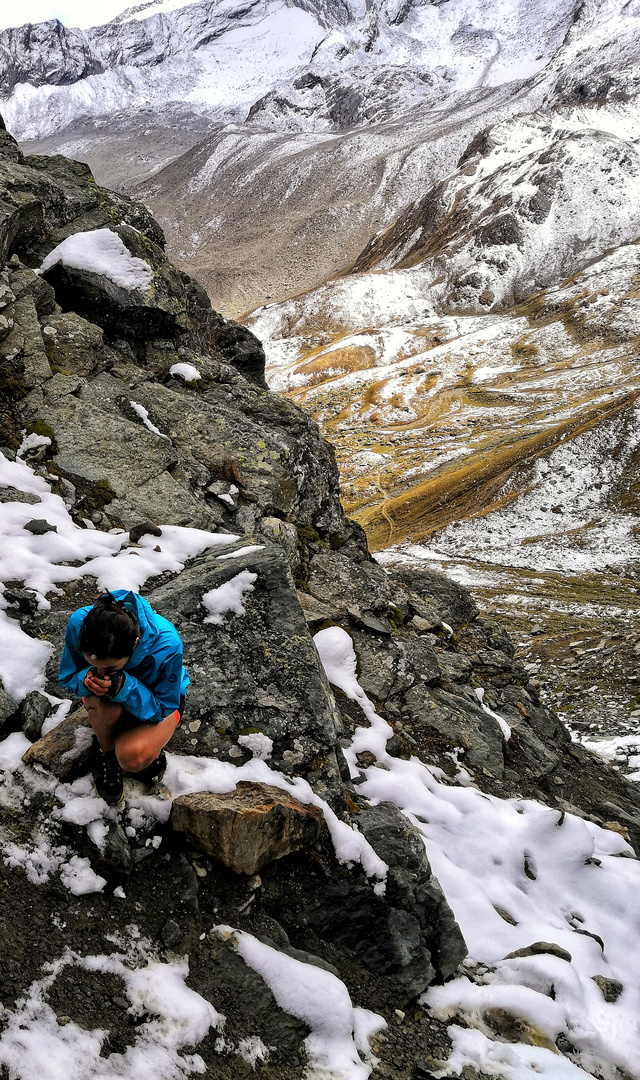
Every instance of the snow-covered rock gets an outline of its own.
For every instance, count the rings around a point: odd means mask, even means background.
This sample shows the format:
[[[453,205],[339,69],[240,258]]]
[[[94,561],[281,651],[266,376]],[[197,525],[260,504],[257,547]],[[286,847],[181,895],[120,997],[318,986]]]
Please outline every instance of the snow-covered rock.
[[[478,312],[508,306],[547,285],[555,284],[611,248],[634,240],[640,232],[640,157],[636,144],[640,128],[640,113],[636,106],[622,111],[564,109],[554,114],[539,112],[505,122],[477,137],[462,155],[458,170],[431,190],[390,228],[374,238],[355,264],[353,272],[420,266],[424,271],[422,290],[440,311]]]

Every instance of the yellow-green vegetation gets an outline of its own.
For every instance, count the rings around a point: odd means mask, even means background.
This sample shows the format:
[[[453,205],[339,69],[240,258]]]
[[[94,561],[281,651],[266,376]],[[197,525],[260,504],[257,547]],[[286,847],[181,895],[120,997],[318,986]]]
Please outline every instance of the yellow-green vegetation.
[[[440,530],[453,521],[486,514],[513,501],[520,493],[516,487],[504,496],[502,490],[517,468],[530,465],[537,457],[548,454],[564,440],[582,434],[616,413],[640,395],[639,389],[605,408],[601,405],[581,411],[578,415],[537,432],[509,438],[507,433],[489,448],[455,460],[438,469],[427,479],[358,512],[355,517],[366,530],[372,547],[376,550],[407,539],[420,540]]]
[[[529,341],[524,337],[522,337],[515,342],[511,344],[510,349],[514,359],[525,361],[532,359],[540,353],[535,343]]]

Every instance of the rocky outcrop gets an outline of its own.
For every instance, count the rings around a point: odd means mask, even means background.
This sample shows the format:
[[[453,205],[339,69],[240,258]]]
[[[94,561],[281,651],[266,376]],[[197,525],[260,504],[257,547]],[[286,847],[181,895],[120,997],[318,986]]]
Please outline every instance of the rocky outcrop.
[[[175,735],[176,744],[189,753],[197,753],[238,764],[251,760],[252,752],[241,737],[257,732],[273,742],[269,763],[286,775],[303,775],[324,798],[337,807],[343,804],[342,789],[349,776],[338,740],[342,732],[341,719],[300,608],[286,555],[276,543],[256,552],[218,561],[223,548],[214,555],[201,557],[176,580],[153,591],[152,606],[174,622],[185,644],[185,662],[194,675],[185,721]],[[225,618],[223,625],[205,624],[202,596],[225,585],[243,571],[256,575],[252,592],[244,599],[245,615]]]
[[[73,779],[82,773],[87,768],[92,744],[92,733],[85,708],[81,707],[72,712],[54,728],[44,736],[36,739],[23,756],[25,764],[42,767],[62,781]]]
[[[640,160],[634,148],[604,130],[569,131],[551,115],[535,114],[527,117],[528,138],[520,144],[521,116],[494,126],[473,139],[458,162],[458,170],[436,184],[417,201],[409,205],[394,223],[376,235],[356,259],[352,272],[420,267],[423,273],[422,289],[440,311],[465,313],[501,310],[526,299],[532,292],[556,284],[616,246],[636,240],[640,226],[640,215],[628,209],[627,192],[640,184]],[[585,170],[590,174],[589,200],[582,197]]]
[[[200,792],[178,797],[173,803],[171,820],[174,831],[183,834],[187,840],[236,873],[253,875],[266,864],[313,844],[319,836],[323,812],[316,806],[306,806],[283,790],[264,784],[240,782],[233,793],[219,794]]]

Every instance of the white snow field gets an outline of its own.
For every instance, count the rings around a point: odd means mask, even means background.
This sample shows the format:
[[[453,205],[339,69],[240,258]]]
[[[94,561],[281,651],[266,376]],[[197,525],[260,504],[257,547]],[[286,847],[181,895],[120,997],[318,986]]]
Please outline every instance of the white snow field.
[[[335,626],[316,635],[315,642],[330,682],[363,707],[363,721],[345,752],[352,774],[365,773],[361,789],[372,801],[389,800],[398,805],[422,835],[429,858],[462,929],[470,954],[456,979],[426,992],[424,1005],[450,1021],[454,1048],[446,1074],[470,1065],[511,1080],[566,1080],[593,1075],[614,1080],[618,1068],[633,1076],[640,1072],[640,975],[636,961],[640,948],[640,918],[637,907],[640,867],[622,836],[530,800],[500,799],[480,792],[470,772],[460,765],[455,783],[414,757],[407,761],[387,755],[385,746],[392,733],[356,682],[356,657],[349,634]],[[203,1072],[196,1043],[223,1020],[213,1006],[185,987],[186,961],[159,964],[150,943],[130,941],[134,965],[117,955],[82,958],[69,951],[46,969],[11,1013],[0,1041],[0,1060],[17,1080],[33,1080],[46,1064],[51,1080],[66,1080],[72,1060],[75,1080],[177,1078]],[[21,580],[37,589],[42,607],[58,581],[91,572],[104,585],[138,587],[162,568],[177,569],[190,555],[235,538],[184,529],[163,529],[159,553],[141,544],[137,558],[121,548],[127,533],[107,534],[73,525],[61,501],[24,461],[0,459],[0,486],[40,497],[40,504],[3,503],[0,580]],[[366,1080],[374,1064],[369,1041],[384,1021],[366,1010],[353,1009],[345,986],[335,977],[285,957],[249,936],[227,927],[210,929],[230,936],[239,952],[267,981],[280,1005],[309,1023],[307,1080]],[[29,741],[18,731],[0,743],[0,805],[17,810],[36,790],[51,792],[59,805],[50,824],[22,846],[2,841],[2,857],[7,865],[20,866],[35,886],[55,875],[77,898],[107,885],[76,852],[56,841],[55,819],[78,825],[100,846],[116,812],[94,796],[89,775],[66,785],[21,763]],[[338,820],[301,777],[291,780],[268,766],[269,745],[252,746],[253,759],[240,768],[214,759],[168,754],[167,800],[129,789],[124,823],[129,838],[138,834],[155,847],[162,843],[157,824],[166,822],[173,797],[192,791],[230,792],[241,779],[270,783],[322,808],[340,861],[361,863],[379,891],[384,891],[386,868],[357,830]],[[123,1057],[99,1058],[105,1032],[58,1025],[43,992],[69,963],[123,975],[132,1011],[145,1009],[156,1017],[138,1028],[136,1042]],[[2,612],[2,678],[18,697],[42,686],[49,647],[29,638]],[[527,1026],[535,1045],[496,1041],[485,1016],[501,1008]],[[213,606],[219,618],[243,618],[242,600],[252,575],[242,568]],[[39,513],[59,531],[32,537],[21,525]],[[606,1003],[594,977],[616,980],[623,988],[616,1002]],[[360,768],[355,754],[370,749],[384,768]],[[250,1041],[238,1052],[257,1062],[267,1050]],[[512,955],[536,942],[548,943],[530,955]],[[59,567],[62,558],[84,559],[80,567]],[[70,702],[59,702],[58,717],[67,713]],[[555,1042],[562,1035],[565,1055],[559,1055]]]

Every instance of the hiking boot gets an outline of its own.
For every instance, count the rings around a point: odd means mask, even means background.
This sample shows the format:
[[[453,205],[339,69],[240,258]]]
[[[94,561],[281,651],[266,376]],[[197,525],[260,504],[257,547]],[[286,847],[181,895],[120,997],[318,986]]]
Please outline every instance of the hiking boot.
[[[123,800],[123,773],[116,756],[115,750],[105,753],[99,748],[94,758],[94,783],[96,794],[109,805],[116,805]]]
[[[149,765],[145,768],[135,773],[128,774],[134,779],[150,787],[157,783],[163,778],[167,765],[166,753],[162,750],[156,759]]]

